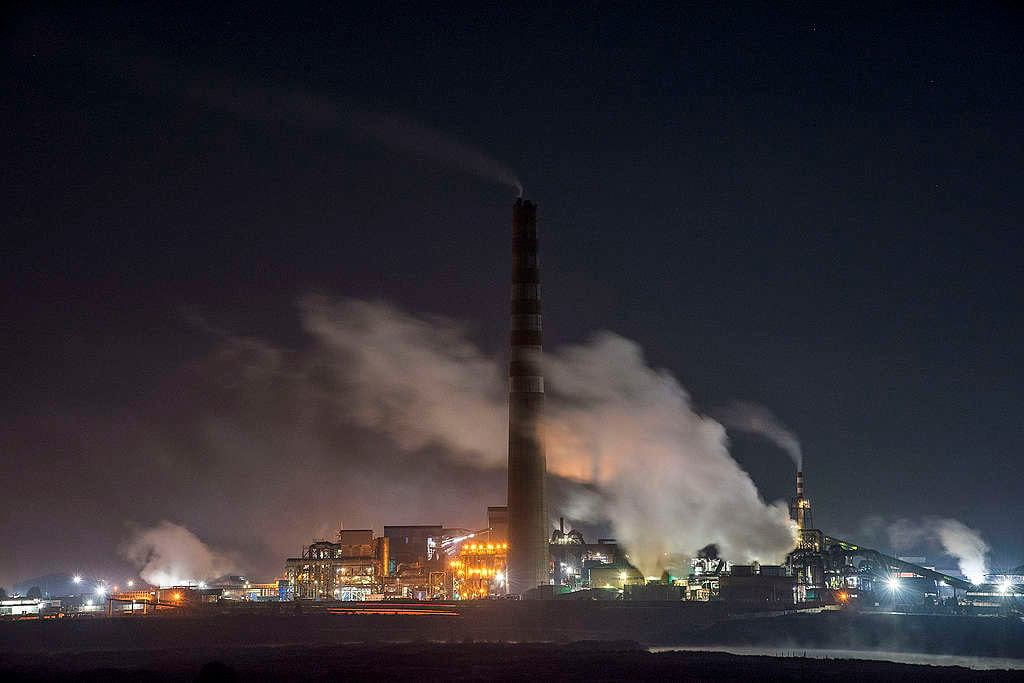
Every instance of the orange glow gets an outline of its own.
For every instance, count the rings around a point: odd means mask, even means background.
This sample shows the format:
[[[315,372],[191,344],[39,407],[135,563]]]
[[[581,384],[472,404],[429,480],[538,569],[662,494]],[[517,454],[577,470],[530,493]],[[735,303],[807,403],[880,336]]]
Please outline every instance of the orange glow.
[[[392,615],[434,615],[461,616],[459,612],[454,611],[450,611],[451,605],[443,605],[449,609],[405,609],[386,607],[377,609],[369,608],[334,608],[327,610],[331,613],[338,614],[369,614]]]
[[[842,592],[838,594],[838,598],[840,601],[844,601],[848,600],[848,594],[844,592]]]

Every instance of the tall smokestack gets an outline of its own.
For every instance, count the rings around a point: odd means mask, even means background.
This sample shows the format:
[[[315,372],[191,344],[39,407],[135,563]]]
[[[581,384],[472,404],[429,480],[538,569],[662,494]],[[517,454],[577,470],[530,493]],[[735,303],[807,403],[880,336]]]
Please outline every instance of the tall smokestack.
[[[545,489],[546,460],[540,438],[539,428],[544,402],[544,385],[541,367],[542,336],[536,205],[521,198],[516,200],[513,211],[511,326],[510,336],[508,490],[509,540],[508,579],[510,593],[519,594],[548,582],[549,559]]]

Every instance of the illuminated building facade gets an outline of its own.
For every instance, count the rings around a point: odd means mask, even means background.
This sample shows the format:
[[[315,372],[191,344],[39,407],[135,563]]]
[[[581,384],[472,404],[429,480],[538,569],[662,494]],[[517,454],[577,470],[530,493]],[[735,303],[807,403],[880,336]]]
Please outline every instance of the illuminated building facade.
[[[287,559],[286,564],[286,576],[296,600],[361,600],[383,591],[384,580],[388,573],[389,555],[389,543],[386,537],[374,538],[372,530],[343,530],[338,532],[337,542],[318,541],[305,548],[301,557]]]
[[[465,543],[457,557],[449,562],[449,572],[451,587],[451,596],[456,599],[477,599],[497,595],[502,596],[508,594],[507,578],[509,545],[505,543]]]
[[[446,531],[442,525],[419,525],[383,526],[383,536],[387,538],[389,543],[389,573],[396,571],[399,565],[408,564],[424,563],[432,559],[437,547],[441,542]]]

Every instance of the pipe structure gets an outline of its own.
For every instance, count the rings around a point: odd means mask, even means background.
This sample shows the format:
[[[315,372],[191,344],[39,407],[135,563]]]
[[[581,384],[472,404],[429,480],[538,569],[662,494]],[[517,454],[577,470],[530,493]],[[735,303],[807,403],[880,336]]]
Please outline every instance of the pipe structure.
[[[513,206],[511,320],[509,374],[508,527],[508,585],[511,593],[520,595],[549,581],[548,521],[545,493],[546,459],[540,436],[540,421],[544,404],[544,382],[542,374],[542,332],[536,206],[533,202],[519,198]]]

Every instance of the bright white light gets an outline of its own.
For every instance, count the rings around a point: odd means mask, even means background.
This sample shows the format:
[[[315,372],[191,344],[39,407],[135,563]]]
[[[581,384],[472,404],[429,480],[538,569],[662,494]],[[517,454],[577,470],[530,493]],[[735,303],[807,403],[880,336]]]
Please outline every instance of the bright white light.
[[[82,576],[77,575],[73,577],[72,581],[76,584],[80,584],[82,580]]]
[[[105,587],[101,585],[96,587],[95,592],[98,596],[102,596],[106,594],[106,589]]]
[[[133,587],[134,586],[134,582],[133,580],[130,580],[126,582],[129,587]]]
[[[1012,585],[1009,579],[1006,579],[1000,584],[999,589],[1000,594],[1006,594],[1010,592]]]
[[[90,607],[93,606],[93,601],[91,600],[87,600],[86,605]]]
[[[199,582],[198,587],[198,588],[203,589],[207,588],[207,586],[205,582]]]
[[[899,587],[899,580],[896,576],[892,576],[887,579],[886,583],[891,590],[897,590]]]
[[[498,583],[503,583],[505,578],[503,573],[502,572],[498,572],[495,574],[495,578]]]

